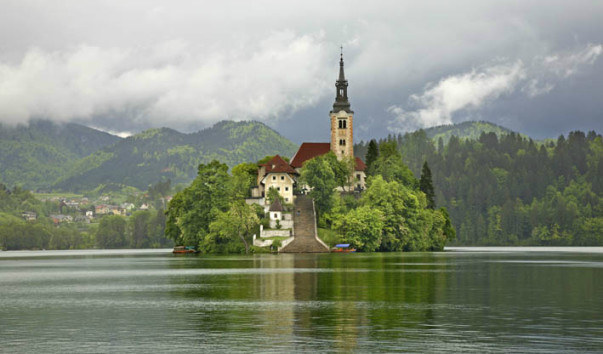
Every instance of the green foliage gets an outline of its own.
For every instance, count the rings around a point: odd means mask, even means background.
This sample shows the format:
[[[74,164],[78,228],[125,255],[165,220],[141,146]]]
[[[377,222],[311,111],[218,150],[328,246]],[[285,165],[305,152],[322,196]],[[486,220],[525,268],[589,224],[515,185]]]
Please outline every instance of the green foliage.
[[[422,170],[421,177],[419,183],[419,189],[425,194],[427,202],[427,207],[431,209],[435,209],[435,196],[432,179],[431,171],[429,168],[427,161],[425,161],[423,165]]]
[[[339,233],[327,228],[317,227],[318,237],[322,240],[328,245],[332,247],[337,244],[342,242],[342,237]]]
[[[333,230],[342,235],[342,242],[348,243],[353,247],[361,251],[372,252],[379,248],[381,244],[382,231],[384,226],[384,217],[381,211],[374,209],[367,205],[365,205],[356,209],[352,209],[350,212],[335,220],[333,224]]]
[[[251,189],[252,187],[257,185],[257,175],[258,165],[254,163],[242,163],[237,165],[232,168],[233,184],[233,188],[235,192],[239,197],[244,198],[250,197]]]
[[[321,216],[332,208],[334,201],[334,191],[337,186],[336,174],[329,162],[330,161],[329,154],[317,157],[305,162],[304,167],[301,172],[301,179],[302,183],[307,184],[311,189],[309,194],[314,200],[318,215]]]
[[[379,155],[379,151],[377,141],[373,139],[369,142],[365,160],[366,160],[366,171],[367,175],[372,175],[372,168],[375,162],[378,159]]]
[[[127,246],[125,237],[126,225],[126,220],[122,217],[118,215],[109,215],[103,217],[96,232],[96,243],[99,248],[123,248]]]
[[[270,204],[274,203],[274,201],[278,199],[280,201],[281,205],[284,204],[284,199],[276,189],[272,187],[270,187],[267,192],[266,194],[266,198]]]
[[[337,185],[339,187],[344,191],[353,189],[352,182],[350,178],[353,174],[355,166],[355,162],[353,158],[345,158],[339,161],[336,156],[332,151],[323,156],[325,157],[329,165],[334,174]]]
[[[421,164],[427,162],[431,171],[436,203],[446,208],[458,237],[455,243],[466,245],[593,245],[603,241],[587,233],[603,234],[603,230],[598,230],[598,218],[603,217],[603,139],[594,132],[572,132],[555,140],[536,142],[519,134],[508,132],[502,134],[484,129],[480,124],[466,124],[464,134],[462,139],[451,134],[447,145],[429,130],[393,136],[381,141],[381,146],[396,142],[398,151],[416,176],[421,173]],[[392,163],[379,171],[386,180],[402,180],[392,176],[392,169],[400,163]],[[430,140],[433,135],[437,140]],[[425,187],[419,187],[425,192]]]
[[[0,126],[0,181],[10,185],[18,184],[26,188],[47,188],[78,160],[106,146],[116,143],[121,138],[77,124],[57,124],[47,121],[31,121],[28,126],[21,125],[14,127]]]
[[[396,141],[390,141],[381,143],[379,148],[380,152],[379,158],[374,163],[371,173],[374,175],[379,175],[388,181],[396,181],[405,185],[411,188],[417,188],[418,182],[411,171],[403,161],[400,153],[398,150]]]
[[[135,248],[142,248],[171,247],[171,242],[164,237],[165,223],[165,216],[161,208],[155,212],[145,211],[137,211],[128,219],[126,227],[122,227],[126,219],[119,216],[107,216],[100,220],[100,224],[88,224],[83,222],[54,224],[48,215],[59,212],[58,202],[42,202],[36,199],[32,193],[15,186],[11,191],[0,183],[0,248],[11,249],[72,249],[91,248],[97,246],[105,248],[130,247]],[[38,220],[32,221],[25,221],[20,215],[24,212],[35,212]],[[85,211],[67,210],[63,211],[72,216],[80,215]],[[44,197],[53,197],[50,193]]]
[[[256,205],[247,205],[243,198],[241,191],[241,185],[237,179],[250,174],[251,169],[247,166],[243,165],[233,171],[233,176],[228,174],[228,166],[217,161],[213,161],[207,165],[201,164],[198,169],[198,175],[189,187],[177,193],[170,202],[167,210],[166,236],[179,245],[196,245],[203,253],[247,253],[251,251],[251,236],[259,232],[260,217],[263,217],[263,209]]]
[[[465,139],[477,140],[483,133],[492,133],[498,136],[511,133],[509,129],[500,126],[489,122],[481,121],[468,121],[452,125],[444,125],[425,129],[425,132],[428,138],[437,142],[441,137],[446,144],[452,136],[454,136]]]
[[[232,203],[227,211],[223,212],[219,212],[215,219],[210,225],[210,232],[200,244],[200,248],[207,253],[215,253],[228,251],[232,251],[232,244],[243,246],[246,254],[250,252],[250,245],[253,232],[259,224],[259,219],[256,214],[254,208],[247,204],[242,200],[237,200]],[[231,247],[225,249],[219,248],[220,245],[228,245]],[[238,239],[241,243],[236,242]]]
[[[257,161],[256,165],[264,164],[266,163],[276,156],[277,155],[268,155],[264,157]],[[285,156],[281,156],[281,158],[287,162],[291,161],[290,160],[289,158]]]
[[[206,164],[213,160],[219,159],[232,167],[247,161],[255,161],[263,156],[276,154],[291,155],[296,151],[297,146],[260,122],[236,122],[224,121],[210,128],[193,134],[184,134],[165,128],[149,130],[122,140],[111,146],[106,147],[79,161],[53,186],[65,190],[90,190],[102,183],[115,183],[133,186],[142,190],[158,180],[171,180],[174,184],[187,183],[195,177],[198,164]],[[242,171],[237,171],[236,175],[240,177]],[[243,171],[250,166],[242,167]]]
[[[171,239],[178,245],[199,245],[209,232],[209,226],[219,212],[227,211],[231,195],[230,183],[231,178],[228,172],[228,166],[217,161],[213,161],[207,165],[201,164],[198,169],[198,175],[189,187],[176,194],[170,202],[166,213],[167,217],[166,224],[166,236]]]

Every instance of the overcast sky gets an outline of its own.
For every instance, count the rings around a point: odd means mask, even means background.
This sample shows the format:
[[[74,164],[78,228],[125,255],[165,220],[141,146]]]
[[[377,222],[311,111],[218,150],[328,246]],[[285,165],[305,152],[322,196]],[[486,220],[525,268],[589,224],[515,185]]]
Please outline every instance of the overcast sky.
[[[0,0],[0,123],[24,123],[33,118],[77,122],[114,132],[137,132],[148,128],[166,126],[182,131],[195,131],[222,120],[261,120],[294,141],[328,141],[328,113],[334,100],[340,48],[343,44],[350,99],[355,115],[356,140],[468,120],[488,120],[537,138],[554,137],[575,129],[603,131],[603,1],[482,1],[255,1],[62,0],[58,1]]]

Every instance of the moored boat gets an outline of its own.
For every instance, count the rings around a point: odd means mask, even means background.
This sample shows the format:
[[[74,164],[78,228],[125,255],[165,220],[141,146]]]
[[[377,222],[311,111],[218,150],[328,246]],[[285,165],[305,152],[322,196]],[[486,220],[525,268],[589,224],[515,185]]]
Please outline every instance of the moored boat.
[[[175,248],[174,246],[173,253],[176,254],[184,254],[196,253],[200,252],[198,251],[192,246],[176,246]]]
[[[333,247],[331,251],[331,252],[338,253],[349,253],[356,252],[356,249],[354,248],[350,248],[350,244],[338,244]]]

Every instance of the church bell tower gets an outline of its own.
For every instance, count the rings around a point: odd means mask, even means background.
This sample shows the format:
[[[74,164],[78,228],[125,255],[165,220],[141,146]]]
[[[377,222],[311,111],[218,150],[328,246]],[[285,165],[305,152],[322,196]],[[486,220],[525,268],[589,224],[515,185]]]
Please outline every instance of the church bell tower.
[[[331,126],[331,140],[330,144],[331,148],[339,160],[346,158],[354,158],[353,149],[353,112],[350,108],[350,104],[347,93],[348,82],[345,78],[344,71],[344,66],[343,55],[341,52],[340,63],[339,77],[335,84],[336,88],[336,96],[333,108],[330,112]]]

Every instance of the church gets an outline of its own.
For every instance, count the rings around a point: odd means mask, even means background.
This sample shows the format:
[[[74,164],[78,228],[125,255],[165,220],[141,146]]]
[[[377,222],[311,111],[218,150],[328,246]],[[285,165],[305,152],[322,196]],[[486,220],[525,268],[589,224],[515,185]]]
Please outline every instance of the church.
[[[354,157],[353,132],[354,115],[348,97],[348,82],[345,77],[343,55],[341,54],[340,61],[339,76],[335,84],[336,90],[336,97],[330,115],[330,142],[303,142],[288,164],[281,156],[277,155],[265,164],[259,165],[257,180],[257,186],[252,189],[252,196],[256,198],[264,198],[270,188],[276,189],[284,199],[286,203],[293,203],[293,188],[296,183],[305,162],[311,159],[328,153],[332,151],[339,160],[350,158],[354,160],[354,172],[350,179],[349,190],[362,191],[365,187],[365,174],[366,164],[358,157]]]

